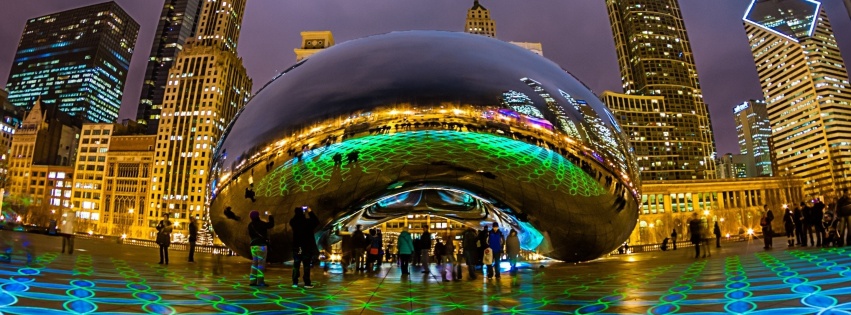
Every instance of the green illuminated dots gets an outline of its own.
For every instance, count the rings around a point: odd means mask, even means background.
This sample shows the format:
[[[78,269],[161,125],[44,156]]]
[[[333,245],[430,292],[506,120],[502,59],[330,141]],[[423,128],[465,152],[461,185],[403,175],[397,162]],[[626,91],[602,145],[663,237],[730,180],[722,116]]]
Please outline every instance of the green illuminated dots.
[[[355,170],[365,173],[380,172],[402,166],[426,165],[438,161],[467,166],[474,166],[517,181],[533,184],[544,190],[582,196],[598,196],[606,193],[602,186],[578,167],[557,153],[534,145],[504,137],[481,133],[437,130],[439,131],[413,131],[363,137],[332,145],[326,150],[322,148],[305,153],[302,159],[292,159],[275,169],[256,184],[255,193],[263,197],[286,196],[295,192],[307,192],[324,187],[330,182],[335,168],[332,156],[336,153],[346,154],[355,151],[359,152],[359,161],[355,163],[345,163],[339,168],[342,181],[351,179]]]
[[[687,298],[687,293],[692,290],[693,286],[705,267],[707,262],[706,259],[692,264],[687,268],[682,276],[675,281],[675,286],[669,289],[667,294],[662,295],[659,300],[660,304],[652,307],[648,312],[650,314],[668,314],[677,313],[680,309],[679,303]]]

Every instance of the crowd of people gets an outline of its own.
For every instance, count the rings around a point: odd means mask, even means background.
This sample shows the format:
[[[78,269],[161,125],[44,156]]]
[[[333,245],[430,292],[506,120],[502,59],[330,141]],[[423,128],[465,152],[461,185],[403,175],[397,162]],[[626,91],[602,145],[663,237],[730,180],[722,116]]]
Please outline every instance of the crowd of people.
[[[782,219],[782,233],[777,233],[774,228],[775,213],[765,204],[760,215],[759,224],[762,230],[763,248],[767,250],[774,248],[773,238],[785,234],[787,247],[800,246],[804,247],[811,246],[819,247],[842,246],[851,244],[851,197],[845,189],[842,195],[834,204],[829,206],[817,198],[809,202],[802,202],[797,206],[793,208],[784,205]],[[720,247],[721,231],[717,221],[711,234],[707,225],[695,212],[688,222],[689,241],[695,246],[695,257],[711,255],[709,251],[709,240],[713,234],[716,240],[716,247]],[[675,228],[670,237],[673,241],[673,249],[676,250],[678,234]],[[663,251],[667,250],[669,238],[665,238],[661,247]],[[741,228],[739,234],[744,234],[744,228]],[[749,233],[748,237],[755,237]]]

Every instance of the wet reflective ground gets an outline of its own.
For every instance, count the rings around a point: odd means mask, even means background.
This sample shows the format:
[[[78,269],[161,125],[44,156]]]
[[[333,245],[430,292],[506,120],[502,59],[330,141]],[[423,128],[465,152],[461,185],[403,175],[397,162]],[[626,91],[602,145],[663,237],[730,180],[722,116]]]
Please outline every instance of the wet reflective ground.
[[[851,309],[851,248],[819,249],[815,248],[763,251],[760,244],[726,243],[708,259],[694,259],[692,249],[611,257],[584,264],[552,264],[544,268],[527,265],[514,278],[505,272],[501,280],[483,280],[442,283],[439,275],[422,276],[417,268],[409,279],[402,279],[396,267],[385,264],[381,272],[364,275],[342,275],[336,264],[326,276],[319,268],[314,269],[315,289],[290,288],[290,267],[274,266],[267,270],[270,287],[261,289],[247,286],[248,261],[238,257],[215,258],[205,254],[196,254],[196,264],[186,263],[186,252],[172,251],[170,266],[157,265],[156,249],[127,246],[100,240],[77,240],[75,255],[60,255],[61,238],[2,231],[0,235],[18,246],[23,236],[31,240],[37,259],[32,266],[26,268],[22,248],[17,247],[12,263],[0,263],[0,311],[4,314],[120,314],[141,313],[164,314],[382,314],[475,314],[484,312],[498,314],[588,314],[592,313],[647,314],[745,313],[764,314],[847,314]]]

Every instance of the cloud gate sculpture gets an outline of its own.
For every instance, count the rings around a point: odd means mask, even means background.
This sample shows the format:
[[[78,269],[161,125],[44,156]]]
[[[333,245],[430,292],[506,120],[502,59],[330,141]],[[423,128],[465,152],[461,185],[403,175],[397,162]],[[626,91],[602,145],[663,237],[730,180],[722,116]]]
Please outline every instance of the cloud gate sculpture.
[[[474,226],[497,221],[503,229],[518,229],[522,247],[564,261],[586,261],[611,252],[626,240],[637,222],[639,203],[637,171],[627,140],[605,105],[581,82],[554,63],[520,47],[484,36],[438,31],[409,31],[378,35],[339,44],[290,67],[261,89],[230,124],[215,151],[211,174],[210,216],[218,238],[242,256],[250,257],[247,230],[249,210],[274,213],[277,225],[271,230],[270,261],[291,259],[289,221],[296,207],[310,205],[323,223],[316,240],[338,241],[339,231],[352,231],[356,223],[367,227],[412,214],[429,214]]]

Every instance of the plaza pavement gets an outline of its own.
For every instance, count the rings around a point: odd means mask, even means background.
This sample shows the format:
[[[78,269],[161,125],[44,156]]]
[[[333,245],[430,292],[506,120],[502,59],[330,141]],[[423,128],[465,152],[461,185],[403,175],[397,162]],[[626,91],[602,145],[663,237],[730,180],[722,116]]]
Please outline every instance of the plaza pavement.
[[[196,264],[186,262],[186,252],[171,251],[171,265],[158,265],[157,249],[115,244],[104,240],[77,240],[74,255],[60,254],[61,238],[0,230],[0,237],[16,246],[12,263],[0,263],[0,314],[414,314],[721,314],[740,313],[763,314],[851,314],[851,248],[786,248],[785,244],[771,251],[762,251],[761,244],[725,243],[722,249],[712,248],[712,257],[695,260],[692,248],[609,257],[582,264],[557,263],[525,265],[515,278],[504,274],[501,280],[480,280],[442,283],[434,265],[432,275],[423,276],[415,268],[411,277],[402,279],[397,267],[385,264],[380,273],[344,275],[336,264],[326,276],[319,267],[313,269],[315,289],[291,288],[289,266],[272,265],[267,270],[269,288],[247,287],[248,259],[196,254]],[[23,245],[28,241],[37,258],[26,267]]]

